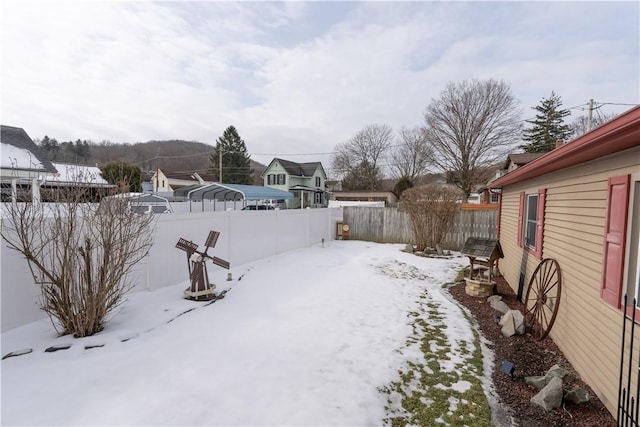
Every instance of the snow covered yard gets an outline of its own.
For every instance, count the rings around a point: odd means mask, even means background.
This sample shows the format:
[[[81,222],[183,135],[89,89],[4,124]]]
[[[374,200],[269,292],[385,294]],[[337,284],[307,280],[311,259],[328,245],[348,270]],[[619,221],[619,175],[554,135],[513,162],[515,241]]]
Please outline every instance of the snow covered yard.
[[[435,260],[402,253],[402,245],[386,245],[356,241],[335,241],[232,267],[233,281],[226,281],[227,271],[210,267],[211,280],[220,290],[229,289],[225,297],[212,304],[181,299],[186,282],[157,291],[131,294],[117,317],[99,334],[86,338],[56,337],[48,321],[36,322],[2,334],[2,354],[31,348],[34,352],[1,361],[2,425],[367,425],[396,424],[407,415],[406,402],[412,399],[443,412],[437,421],[466,405],[473,411],[469,394],[482,381],[474,371],[460,368],[477,364],[477,337],[460,309],[447,296],[441,285],[453,280],[466,259]],[[72,345],[68,350],[45,352],[49,346]],[[472,425],[473,414],[464,419]],[[428,384],[431,376],[439,382]]]

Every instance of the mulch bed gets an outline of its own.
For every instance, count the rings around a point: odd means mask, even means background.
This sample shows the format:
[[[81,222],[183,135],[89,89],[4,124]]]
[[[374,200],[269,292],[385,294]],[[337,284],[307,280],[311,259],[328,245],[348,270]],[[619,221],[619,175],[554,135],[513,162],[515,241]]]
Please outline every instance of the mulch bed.
[[[493,373],[493,383],[503,405],[511,409],[513,419],[521,426],[533,427],[542,426],[595,426],[604,427],[616,425],[615,420],[593,392],[580,378],[552,340],[548,337],[540,341],[533,340],[529,334],[508,337],[502,335],[500,326],[496,324],[494,316],[496,312],[485,299],[466,295],[464,282],[449,288],[451,295],[472,313],[484,337],[491,343],[490,347],[495,355],[495,365]],[[564,379],[565,391],[574,387],[580,387],[588,391],[591,401],[585,404],[577,405],[566,403],[562,407],[548,412],[536,405],[530,403],[530,400],[538,391],[524,382],[524,377],[544,375],[553,364],[559,364],[570,371],[569,378]],[[497,277],[497,292],[510,308],[524,312],[523,305],[516,296],[503,278]],[[499,370],[504,359],[514,363],[515,369],[513,378]]]

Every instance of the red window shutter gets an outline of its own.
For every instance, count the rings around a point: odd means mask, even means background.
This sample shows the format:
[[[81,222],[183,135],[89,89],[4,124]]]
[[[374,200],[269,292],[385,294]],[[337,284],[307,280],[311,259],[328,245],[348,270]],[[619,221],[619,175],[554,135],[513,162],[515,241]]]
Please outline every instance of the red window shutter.
[[[543,239],[544,217],[545,211],[546,189],[539,189],[538,192],[537,210],[536,229],[536,245],[534,253],[534,256],[541,260],[541,256],[542,258]]]
[[[625,245],[626,241],[626,230],[628,211],[630,175],[609,178],[608,184],[607,203],[605,222],[605,230],[601,297],[607,302],[617,308],[621,307],[621,300]]]
[[[523,247],[523,228],[524,214],[525,192],[521,192],[519,202],[518,225],[518,229],[517,242],[519,247]]]

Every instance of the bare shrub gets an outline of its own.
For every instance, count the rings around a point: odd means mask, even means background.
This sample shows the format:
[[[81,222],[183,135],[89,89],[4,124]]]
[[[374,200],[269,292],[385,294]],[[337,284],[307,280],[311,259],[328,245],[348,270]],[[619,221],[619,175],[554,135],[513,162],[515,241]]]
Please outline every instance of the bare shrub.
[[[47,313],[56,331],[61,335],[72,334],[76,337],[93,335],[103,329],[108,315],[124,301],[126,293],[136,285],[127,277],[134,266],[148,254],[152,244],[153,216],[136,214],[130,208],[125,198],[105,198],[100,205],[86,202],[90,197],[88,188],[76,187],[59,190],[56,194],[57,203],[7,203],[0,234],[10,248],[26,257],[33,279],[41,288],[40,308]]]
[[[417,249],[421,251],[427,248],[433,248],[441,244],[447,234],[452,228],[455,213],[458,207],[458,201],[462,196],[462,192],[456,189],[435,185],[426,185],[405,190],[402,194],[401,202],[403,207],[409,215],[416,240]]]

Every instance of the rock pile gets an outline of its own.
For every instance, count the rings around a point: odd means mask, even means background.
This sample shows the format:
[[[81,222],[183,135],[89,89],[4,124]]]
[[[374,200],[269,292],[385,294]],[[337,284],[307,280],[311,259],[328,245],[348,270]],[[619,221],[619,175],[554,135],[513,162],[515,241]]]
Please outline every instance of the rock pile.
[[[539,376],[525,377],[526,384],[533,386],[539,391],[535,396],[531,398],[531,403],[539,406],[548,411],[555,408],[559,408],[562,404],[563,400],[575,404],[581,404],[589,401],[589,395],[584,389],[578,388],[574,388],[564,393],[564,386],[563,379],[567,378],[568,371],[559,365],[556,364],[550,368],[544,376]],[[525,320],[523,314],[518,310],[511,310],[507,304],[502,301],[502,297],[498,295],[493,295],[487,298],[487,301],[496,312],[496,322],[502,327],[501,331],[504,336],[509,337],[518,334],[524,334],[526,330]]]
[[[531,403],[535,404],[548,411],[555,408],[559,408],[562,404],[563,399],[574,404],[581,404],[589,401],[589,395],[584,389],[578,388],[573,388],[564,395],[563,379],[567,376],[568,371],[562,367],[556,364],[550,368],[544,376],[525,377],[525,382],[539,390],[535,396],[531,398]]]

